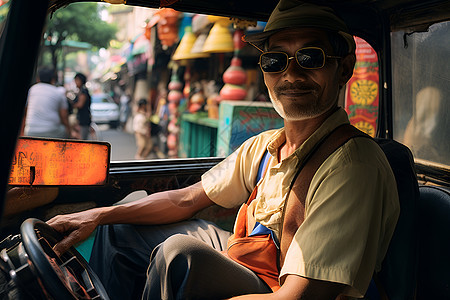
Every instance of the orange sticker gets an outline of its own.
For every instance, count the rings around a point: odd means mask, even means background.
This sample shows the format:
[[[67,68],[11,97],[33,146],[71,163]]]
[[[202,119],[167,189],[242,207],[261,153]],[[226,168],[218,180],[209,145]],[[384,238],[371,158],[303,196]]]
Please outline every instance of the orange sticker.
[[[105,142],[99,142],[53,139],[49,139],[22,137],[17,140],[16,150],[11,168],[9,183],[11,185],[55,186],[60,185],[104,185],[107,181],[109,169],[110,153],[110,144]]]

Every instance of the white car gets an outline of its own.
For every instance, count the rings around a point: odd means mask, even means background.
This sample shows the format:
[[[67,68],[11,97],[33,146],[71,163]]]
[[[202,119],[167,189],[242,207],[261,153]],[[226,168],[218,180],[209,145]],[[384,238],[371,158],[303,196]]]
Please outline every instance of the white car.
[[[117,128],[119,124],[119,118],[120,114],[119,105],[115,103],[110,95],[103,93],[98,94],[93,94],[91,97],[91,104],[90,108],[91,110],[92,122],[95,122],[97,124],[109,124],[111,128]]]

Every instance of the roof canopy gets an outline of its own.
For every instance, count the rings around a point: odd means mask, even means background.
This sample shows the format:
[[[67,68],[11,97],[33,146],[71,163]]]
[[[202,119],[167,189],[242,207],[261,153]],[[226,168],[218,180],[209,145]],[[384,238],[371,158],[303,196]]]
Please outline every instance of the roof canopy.
[[[450,20],[450,1],[446,0],[370,0],[309,0],[309,2],[330,5],[345,20],[353,34],[361,37],[371,43],[373,47],[379,48],[384,34],[390,30],[407,29],[413,31],[424,31],[432,24],[438,21]],[[179,11],[233,17],[248,20],[266,21],[277,3],[273,0],[248,0],[244,1],[232,0],[163,0],[159,1],[153,0],[106,0],[111,3],[131,5],[156,8],[169,7]],[[72,2],[82,2],[86,0],[51,0],[50,8],[51,12]],[[388,28],[382,28],[383,24],[390,24]]]

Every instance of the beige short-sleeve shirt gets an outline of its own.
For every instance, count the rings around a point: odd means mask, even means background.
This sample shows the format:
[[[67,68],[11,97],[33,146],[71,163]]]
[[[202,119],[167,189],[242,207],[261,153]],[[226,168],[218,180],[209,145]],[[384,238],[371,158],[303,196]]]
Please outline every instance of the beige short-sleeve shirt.
[[[286,255],[285,262],[280,271],[280,278],[289,274],[294,274],[305,277],[341,283],[348,285],[345,295],[356,297],[362,297],[367,289],[374,271],[380,268],[394,230],[399,215],[399,203],[394,175],[384,154],[375,142],[366,138],[354,138],[334,152],[321,166],[312,179],[305,203],[305,220],[297,231]],[[297,167],[316,143],[338,126],[349,122],[347,115],[343,109],[339,109],[326,120],[318,130],[312,135],[290,156],[278,163],[277,148],[285,142],[284,129],[268,131],[251,138],[227,158],[202,176],[202,185],[209,198],[219,205],[229,208],[239,206],[247,200],[256,183],[256,176],[262,155],[268,150],[272,157],[268,164],[266,175],[260,181],[256,198],[249,207],[248,226],[252,229],[255,222],[259,222],[274,231],[279,240],[283,208],[290,191],[290,185],[297,171]]]

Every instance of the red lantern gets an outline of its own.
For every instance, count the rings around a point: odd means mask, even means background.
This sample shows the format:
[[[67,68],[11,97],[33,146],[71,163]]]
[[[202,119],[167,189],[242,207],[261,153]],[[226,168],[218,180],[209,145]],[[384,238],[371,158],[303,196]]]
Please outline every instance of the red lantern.
[[[223,76],[223,82],[238,85],[246,84],[247,76],[244,70],[241,66],[242,66],[242,60],[237,57],[233,57],[231,61],[231,64],[224,73]]]
[[[180,12],[174,10],[170,8],[164,8],[159,11],[155,14],[159,14],[161,17],[157,25],[157,33],[162,45],[169,47],[175,43],[178,38],[178,23]]]
[[[169,122],[168,126],[168,130],[170,133],[177,134],[179,133],[180,129],[177,125],[177,121],[178,121],[177,119],[173,119]]]
[[[230,84],[225,84],[223,88],[220,90],[220,94],[221,100],[242,100],[246,98],[247,92],[245,88],[243,86]]]
[[[181,92],[177,90],[171,90],[168,94],[168,98],[169,102],[175,103],[177,104],[179,103],[183,96],[182,92]]]
[[[177,147],[177,136],[174,134],[172,133],[168,135],[167,142],[167,146],[169,150],[175,150]]]
[[[181,90],[183,86],[181,82],[176,77],[172,76],[172,80],[169,82],[168,87],[169,90]]]

